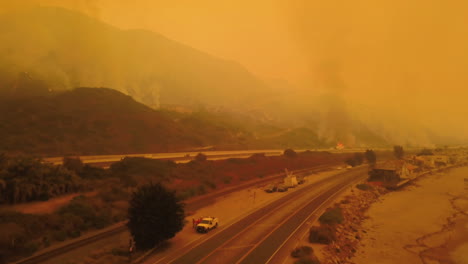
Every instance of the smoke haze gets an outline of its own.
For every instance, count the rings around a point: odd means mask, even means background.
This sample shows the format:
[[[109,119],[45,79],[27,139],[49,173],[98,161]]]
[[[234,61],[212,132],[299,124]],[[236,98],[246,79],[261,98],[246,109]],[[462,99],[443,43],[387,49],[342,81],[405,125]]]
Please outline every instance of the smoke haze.
[[[142,28],[161,33],[170,38],[225,59],[238,61],[256,75],[266,79],[282,79],[292,84],[285,93],[300,94],[301,100],[310,100],[321,113],[322,124],[321,133],[326,135],[334,131],[342,131],[338,138],[349,137],[349,124],[357,120],[371,124],[374,130],[387,134],[399,144],[413,140],[422,145],[431,145],[428,133],[438,133],[455,140],[467,140],[468,131],[466,99],[468,92],[468,2],[461,0],[442,1],[438,0],[385,0],[381,1],[365,0],[348,1],[288,0],[228,1],[202,0],[157,1],[143,0],[126,1],[98,0],[24,0],[1,4],[0,10],[4,12],[33,5],[56,5],[81,11],[123,29]]]

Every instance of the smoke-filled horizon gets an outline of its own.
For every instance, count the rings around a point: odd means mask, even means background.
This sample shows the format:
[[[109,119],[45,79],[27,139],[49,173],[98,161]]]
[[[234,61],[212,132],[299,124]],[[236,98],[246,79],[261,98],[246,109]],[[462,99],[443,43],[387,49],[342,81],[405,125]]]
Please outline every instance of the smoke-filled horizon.
[[[218,1],[212,0],[190,1],[161,1],[139,0],[130,1],[92,0],[20,0],[13,3],[2,3],[0,9],[4,12],[37,4],[56,5],[80,11],[123,29],[142,28],[161,33],[167,37],[225,59],[238,61],[256,75],[264,79],[283,79],[293,84],[291,89],[324,104],[323,115],[329,125],[337,124],[336,128],[346,130],[346,125],[356,116],[364,120],[379,120],[403,142],[407,136],[413,138],[417,132],[405,133],[401,130],[415,131],[420,126],[456,139],[468,139],[468,125],[465,117],[468,113],[465,101],[468,96],[468,28],[468,2],[460,0],[445,1],[431,0],[386,0],[382,1],[362,0],[348,2],[338,1],[298,0]],[[425,141],[422,134],[419,140]]]

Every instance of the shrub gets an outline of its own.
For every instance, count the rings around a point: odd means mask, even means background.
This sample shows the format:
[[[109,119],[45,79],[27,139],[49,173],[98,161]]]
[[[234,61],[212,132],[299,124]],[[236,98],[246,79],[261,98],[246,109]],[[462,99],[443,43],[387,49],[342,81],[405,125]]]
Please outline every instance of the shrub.
[[[57,230],[52,233],[52,238],[57,241],[64,241],[67,237],[67,233],[63,230]]]
[[[286,149],[283,154],[284,156],[289,158],[293,158],[297,157],[297,155],[296,151],[295,151],[292,149]]]
[[[84,166],[83,162],[82,161],[79,157],[63,157],[63,166],[67,169],[75,172],[78,174],[80,174]]]
[[[252,160],[257,160],[266,158],[266,157],[265,153],[256,153],[252,155],[248,158]]]
[[[195,157],[195,161],[199,162],[203,162],[207,160],[207,156],[206,155],[202,153],[198,153]]]
[[[311,227],[309,234],[309,242],[313,243],[328,244],[335,240],[335,231],[331,226],[327,225],[322,225],[318,227],[316,226]]]
[[[22,245],[21,251],[21,255],[24,256],[29,256],[31,255],[38,250],[39,246],[38,243],[32,241],[28,241]]]
[[[232,180],[232,177],[230,176],[223,176],[222,178],[222,182],[225,184],[230,184]]]
[[[232,164],[244,164],[251,161],[247,160],[249,159],[239,158],[230,158],[225,161]]]
[[[122,248],[114,248],[111,250],[111,254],[115,256],[128,256],[129,254],[128,250],[126,250]]]
[[[71,231],[67,231],[69,232],[67,233],[69,237],[73,238],[77,238],[77,237],[81,236],[81,231],[77,230],[69,230]]]
[[[217,186],[216,185],[212,180],[204,180],[203,183],[205,185],[212,189],[216,189]]]
[[[321,224],[326,224],[330,225],[337,224],[341,224],[343,220],[343,217],[341,208],[337,207],[333,208],[330,208],[325,211],[320,217],[319,220]]]
[[[314,259],[312,258],[302,258],[304,259],[300,259],[294,262],[294,264],[320,264],[319,260],[315,258]]]
[[[142,250],[149,249],[168,239],[174,237],[176,233],[183,229],[185,222],[184,220],[185,216],[183,203],[177,198],[174,192],[167,189],[160,184],[150,184],[140,187],[137,191],[133,193],[128,211],[129,219],[127,225],[138,249]]]
[[[93,222],[95,228],[100,229],[105,227],[111,224],[112,222],[112,217],[110,214],[106,213],[99,213],[95,218]]]
[[[91,205],[86,197],[82,196],[77,196],[67,205],[63,207],[59,210],[59,214],[63,216],[68,214],[71,215],[77,216],[83,219],[84,225],[88,227],[92,226],[94,223],[95,218],[96,220],[96,214],[95,210]]]
[[[100,194],[100,198],[104,201],[108,203],[118,201],[124,200],[128,200],[129,196],[130,196],[123,188],[119,188],[115,186],[113,186],[109,189],[106,189],[101,191]]]
[[[357,188],[361,190],[366,191],[371,189],[371,186],[370,186],[366,184],[357,184],[356,187]]]
[[[206,193],[207,191],[206,192],[206,187],[203,185],[199,185],[197,188],[196,193],[197,191],[197,195],[202,195]]]
[[[313,249],[311,247],[307,246],[300,246],[302,247],[297,247],[291,252],[291,256],[295,258],[303,258],[309,256],[313,253]]]
[[[352,157],[345,160],[345,162],[346,164],[352,167],[354,167],[358,165],[355,159],[353,158],[355,157]]]
[[[369,164],[374,165],[375,165],[377,158],[375,152],[372,150],[368,149],[368,151],[367,149],[364,155],[366,159],[369,163]]]
[[[88,165],[84,165],[84,166],[78,175],[82,178],[87,179],[91,179],[95,180],[98,179],[102,179],[108,176],[108,174],[106,170],[102,168],[92,166]]]

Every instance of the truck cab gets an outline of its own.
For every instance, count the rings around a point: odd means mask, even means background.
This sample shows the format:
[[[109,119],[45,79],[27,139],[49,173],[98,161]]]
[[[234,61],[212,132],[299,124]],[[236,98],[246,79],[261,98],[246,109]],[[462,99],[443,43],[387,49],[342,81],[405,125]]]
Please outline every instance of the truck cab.
[[[214,217],[203,217],[201,221],[196,227],[197,232],[201,233],[205,233],[212,229],[216,228],[218,225],[218,218]]]

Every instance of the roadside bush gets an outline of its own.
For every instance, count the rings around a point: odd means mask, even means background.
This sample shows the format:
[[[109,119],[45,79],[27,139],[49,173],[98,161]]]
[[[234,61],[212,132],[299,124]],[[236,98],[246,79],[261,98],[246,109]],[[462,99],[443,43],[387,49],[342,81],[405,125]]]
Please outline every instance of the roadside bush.
[[[249,163],[251,162],[247,159],[243,158],[230,158],[226,160],[227,163],[238,164],[244,164]]]
[[[57,241],[64,241],[67,237],[67,233],[63,230],[59,230],[52,232],[52,238]]]
[[[77,230],[71,230],[66,234],[71,238],[76,238],[80,236],[81,236],[81,231]]]
[[[371,186],[370,186],[366,184],[357,184],[356,187],[357,189],[365,191],[372,189]]]
[[[128,256],[129,254],[128,250],[127,250],[123,248],[112,248],[111,253],[112,255],[117,256]]]
[[[267,156],[263,153],[256,153],[252,155],[248,158],[251,160],[255,160],[254,161],[262,159],[265,159],[266,157]]]
[[[179,198],[179,199],[184,200],[192,197],[198,194],[198,189],[197,187],[193,187],[191,188],[187,188],[189,189],[182,190],[177,194]]]
[[[207,191],[206,192],[206,187],[203,185],[199,185],[196,191],[197,191],[197,195],[202,195],[206,193]]]
[[[297,247],[291,252],[291,256],[294,258],[303,258],[309,256],[313,253],[313,249],[311,247],[307,246],[300,246],[302,247]]]
[[[227,175],[228,176],[223,176],[222,181],[224,184],[230,184],[232,180],[232,177]]]
[[[337,207],[333,207],[335,208],[328,208],[319,218],[319,222],[322,224],[326,224],[330,225],[337,224],[341,224],[343,220],[343,217],[341,208]]]
[[[297,156],[297,152],[292,149],[285,149],[283,154],[285,157],[292,158],[296,158]]]
[[[302,258],[304,259],[300,259],[294,262],[294,264],[320,264],[319,260],[315,258],[316,259],[308,258]]]
[[[39,249],[39,244],[33,241],[28,241],[22,245],[20,250],[21,252],[20,254],[23,256],[30,256]]]
[[[212,189],[216,189],[217,185],[211,180],[204,180],[203,183],[206,187],[207,186]]]
[[[78,174],[80,174],[84,166],[84,165],[82,161],[79,157],[63,157],[63,166],[67,169],[71,171],[73,171]]]
[[[105,169],[88,165],[84,165],[84,166],[82,169],[78,174],[81,178],[86,179],[90,179],[94,180],[106,178],[108,175],[107,171]]]
[[[315,226],[311,227],[309,234],[309,242],[313,243],[328,244],[335,240],[336,236],[335,235],[335,231],[331,226],[327,225],[322,225],[320,226]]]
[[[108,203],[118,201],[124,200],[128,200],[130,196],[130,194],[125,191],[121,188],[119,188],[116,186],[112,186],[111,188],[107,189],[101,191],[99,195],[100,197],[103,201]]]
[[[137,249],[141,250],[150,249],[162,242],[174,237],[176,233],[182,230],[185,224],[185,219],[184,204],[179,200],[174,191],[167,189],[160,184],[149,184],[141,187],[133,193],[128,211],[129,220],[127,225],[132,236],[136,244]]]
[[[361,153],[355,153],[353,156],[345,160],[345,163],[352,167],[358,166],[362,164],[364,160],[364,155]]]
[[[96,213],[94,209],[91,205],[88,200],[85,196],[78,196],[74,198],[73,198],[69,204],[59,209],[59,214],[63,216],[64,215],[68,214],[77,216],[83,219],[84,222],[87,227],[91,226],[93,221],[96,217]]]
[[[169,178],[173,169],[177,166],[173,161],[169,161],[161,160],[139,157],[126,157],[118,162],[111,164],[110,171],[112,175],[116,175],[125,174],[133,176],[138,175],[138,176],[151,177],[155,178],[159,180],[165,180]]]
[[[95,228],[100,229],[105,227],[111,224],[112,222],[112,217],[110,213],[103,212],[97,215],[96,216],[93,222]]]
[[[202,153],[198,153],[195,157],[195,161],[199,162],[203,162],[207,160],[207,156],[206,155]]]

